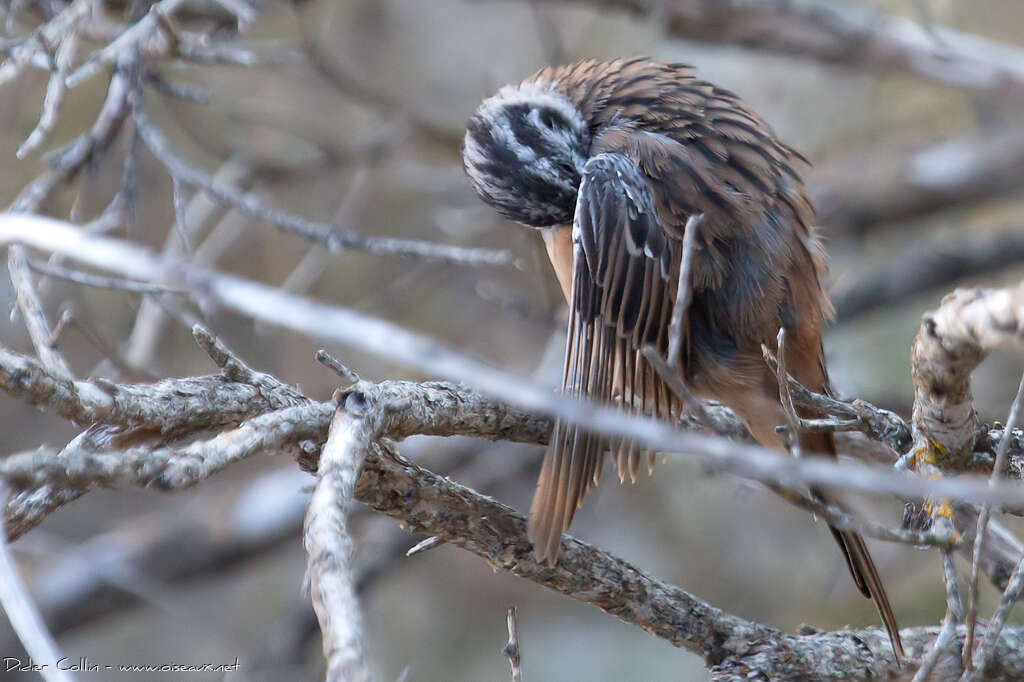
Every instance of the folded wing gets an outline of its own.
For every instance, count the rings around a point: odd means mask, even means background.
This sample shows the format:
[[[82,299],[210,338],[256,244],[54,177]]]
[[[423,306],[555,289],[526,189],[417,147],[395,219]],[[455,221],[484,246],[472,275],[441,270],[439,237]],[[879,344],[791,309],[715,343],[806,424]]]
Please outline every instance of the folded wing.
[[[680,242],[665,235],[647,179],[633,160],[621,153],[600,153],[589,160],[584,169],[578,196],[573,229],[573,271],[569,318],[562,386],[565,395],[590,398],[605,403],[619,401],[634,413],[665,417],[678,411],[676,400],[641,355],[642,348],[649,343],[664,349],[676,288]],[[562,532],[567,529],[585,493],[599,478],[604,450],[611,449],[617,461],[620,477],[636,475],[642,455],[631,442],[609,442],[601,437],[558,420],[542,468],[531,510],[529,532],[539,560],[555,561]]]

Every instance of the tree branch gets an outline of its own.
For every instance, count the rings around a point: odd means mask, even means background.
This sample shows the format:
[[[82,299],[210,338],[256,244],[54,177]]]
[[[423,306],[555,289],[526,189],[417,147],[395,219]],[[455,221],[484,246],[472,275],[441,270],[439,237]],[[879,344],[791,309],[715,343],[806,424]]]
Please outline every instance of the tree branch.
[[[349,509],[360,468],[373,436],[367,420],[363,419],[365,407],[358,392],[350,392],[344,399],[345,407],[334,412],[328,438],[321,451],[318,473],[318,481],[306,513],[303,538],[307,554],[311,597],[323,637],[323,647],[327,663],[327,682],[369,682],[371,676],[363,658],[361,616],[357,600],[351,561],[354,545],[348,530]]]
[[[935,83],[1006,97],[1024,97],[1024,53],[1017,47],[939,26],[932,26],[927,30],[915,22],[866,6],[839,0],[719,0],[715,2],[696,0],[583,0],[585,4],[644,15],[659,10],[667,34],[680,38],[735,45],[853,66],[902,71]]]
[[[915,390],[913,421],[915,452],[919,462],[927,461],[947,471],[961,471],[969,467],[979,427],[970,386],[970,375],[990,351],[1003,347],[1024,347],[1024,282],[1019,287],[1004,289],[959,289],[945,297],[937,310],[925,315],[912,349],[912,368]]]

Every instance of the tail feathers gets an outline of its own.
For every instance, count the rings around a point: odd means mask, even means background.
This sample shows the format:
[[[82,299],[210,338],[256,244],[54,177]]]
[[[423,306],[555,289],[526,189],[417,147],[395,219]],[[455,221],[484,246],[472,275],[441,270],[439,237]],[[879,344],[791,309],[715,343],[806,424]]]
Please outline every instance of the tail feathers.
[[[830,526],[832,534],[844,555],[850,573],[857,588],[865,597],[872,599],[889,636],[893,651],[898,661],[905,656],[897,622],[883,583],[864,540],[860,535],[854,532],[842,531]],[[836,456],[835,444],[831,433],[806,433],[801,439],[801,445],[807,452]],[[825,503],[835,504],[818,491],[814,491],[814,496]]]
[[[865,597],[871,598],[887,631],[894,654],[898,662],[906,656],[904,651],[897,622],[882,581],[879,575],[863,538],[857,533],[840,531],[830,528],[844,554],[854,582]]]

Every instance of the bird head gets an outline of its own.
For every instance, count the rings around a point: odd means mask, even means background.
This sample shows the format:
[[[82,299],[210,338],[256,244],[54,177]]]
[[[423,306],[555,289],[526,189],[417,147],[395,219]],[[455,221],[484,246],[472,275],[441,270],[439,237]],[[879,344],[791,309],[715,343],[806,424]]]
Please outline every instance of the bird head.
[[[468,123],[462,149],[464,168],[477,194],[506,218],[533,227],[548,227],[572,222],[581,175],[590,148],[590,131],[584,117],[568,97],[557,91],[551,83],[525,83],[518,86],[507,86],[481,104]]]

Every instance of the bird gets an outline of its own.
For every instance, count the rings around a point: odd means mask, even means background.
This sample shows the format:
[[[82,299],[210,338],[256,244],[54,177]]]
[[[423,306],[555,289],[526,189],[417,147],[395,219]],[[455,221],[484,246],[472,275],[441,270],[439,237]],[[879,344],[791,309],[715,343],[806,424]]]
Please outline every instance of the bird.
[[[796,380],[814,391],[829,392],[821,329],[833,311],[822,283],[826,268],[823,245],[801,174],[810,163],[798,152],[778,139],[771,126],[731,91],[699,79],[691,66],[637,57],[547,67],[484,100],[468,120],[461,150],[464,170],[477,195],[503,217],[539,231],[569,308],[561,391],[565,394],[615,405],[636,414],[673,421],[682,413],[682,402],[642,354],[651,345],[664,357],[668,352],[672,312],[678,292],[686,230],[693,230],[689,301],[677,357],[667,359],[689,389],[735,410],[760,445],[785,451],[786,443],[775,426],[786,423],[776,376],[763,359],[762,346],[778,351],[777,332],[786,329],[785,364]],[[537,560],[555,565],[561,540],[585,494],[599,480],[606,452],[617,466],[620,480],[628,474],[634,481],[642,463],[653,469],[654,455],[628,439],[608,439],[557,419],[544,457],[527,525]],[[904,655],[895,615],[867,545],[859,533],[830,527],[858,590],[874,601],[898,662]],[[804,453],[837,457],[832,433],[800,433],[799,444]],[[838,503],[822,490],[811,491],[821,502]]]

